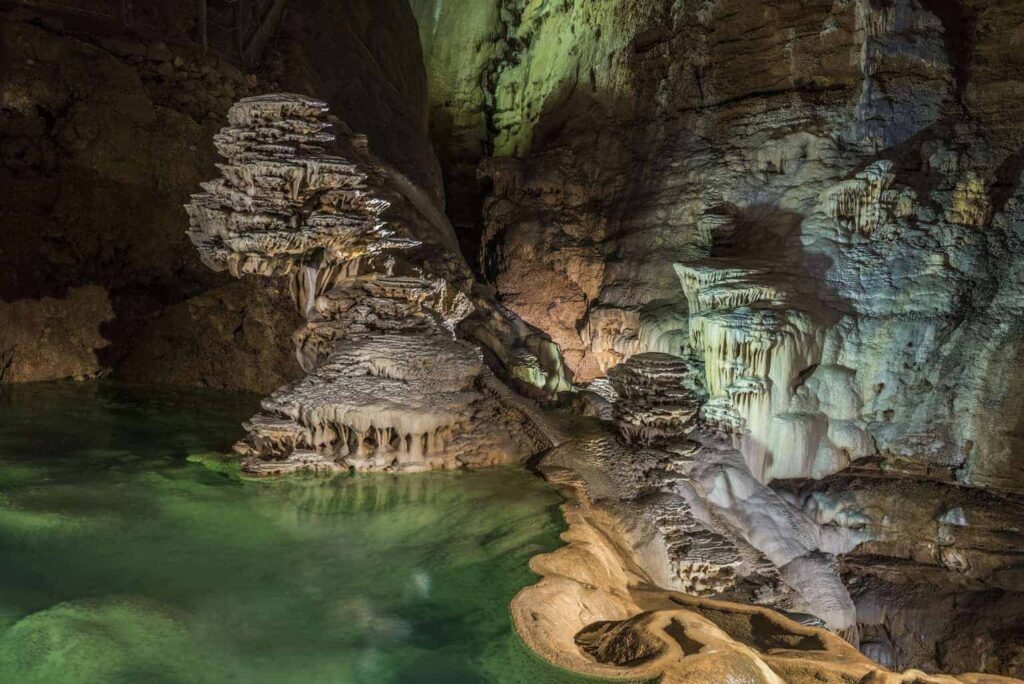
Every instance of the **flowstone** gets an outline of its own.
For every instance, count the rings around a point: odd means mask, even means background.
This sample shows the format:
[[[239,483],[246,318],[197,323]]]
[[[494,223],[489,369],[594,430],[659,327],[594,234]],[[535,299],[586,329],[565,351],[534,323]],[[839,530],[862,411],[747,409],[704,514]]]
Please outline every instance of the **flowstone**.
[[[623,531],[641,567],[657,586],[694,595],[772,606],[844,633],[856,642],[856,616],[852,599],[840,579],[836,561],[831,549],[817,521],[763,482],[752,472],[742,451],[732,446],[730,438],[697,414],[705,395],[703,379],[705,368],[697,361],[659,353],[643,353],[611,369],[606,382],[591,384],[589,401],[608,403],[606,413],[619,436],[597,434],[564,444],[546,455],[539,466],[545,474],[559,467],[577,473],[587,497]],[[770,346],[759,350],[766,357]]]

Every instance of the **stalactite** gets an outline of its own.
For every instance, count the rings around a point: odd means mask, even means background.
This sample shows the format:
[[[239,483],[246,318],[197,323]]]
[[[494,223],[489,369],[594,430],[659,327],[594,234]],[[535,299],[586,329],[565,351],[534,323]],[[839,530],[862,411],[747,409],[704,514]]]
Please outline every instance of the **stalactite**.
[[[819,362],[824,340],[824,329],[807,313],[796,307],[800,297],[785,290],[785,282],[765,269],[743,267],[721,260],[709,259],[702,262],[675,265],[690,308],[689,343],[704,361],[706,385],[710,400],[701,407],[701,417],[722,432],[733,436],[743,454],[750,471],[763,482],[782,476],[797,476],[803,473],[805,457],[794,458],[779,446],[775,433],[782,428],[778,416],[788,410],[795,381],[801,371]]]
[[[841,182],[826,190],[821,196],[822,211],[829,217],[837,221],[842,234],[868,237],[876,233],[885,225],[914,215],[917,205],[916,194],[908,188],[891,188],[896,176],[891,173],[892,163],[886,160],[877,160],[853,178]]]

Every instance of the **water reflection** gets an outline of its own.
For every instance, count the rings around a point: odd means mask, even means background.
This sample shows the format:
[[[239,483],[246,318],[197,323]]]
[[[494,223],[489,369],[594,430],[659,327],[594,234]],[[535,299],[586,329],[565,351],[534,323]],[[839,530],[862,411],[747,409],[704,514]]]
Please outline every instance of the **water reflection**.
[[[210,453],[227,448],[254,407],[252,396],[118,386],[57,384],[13,387],[0,402],[0,681],[53,682],[567,682],[582,681],[544,665],[525,650],[512,631],[506,604],[519,588],[532,580],[526,563],[533,554],[556,547],[561,526],[556,495],[533,476],[517,470],[389,476],[364,474],[249,482]]]

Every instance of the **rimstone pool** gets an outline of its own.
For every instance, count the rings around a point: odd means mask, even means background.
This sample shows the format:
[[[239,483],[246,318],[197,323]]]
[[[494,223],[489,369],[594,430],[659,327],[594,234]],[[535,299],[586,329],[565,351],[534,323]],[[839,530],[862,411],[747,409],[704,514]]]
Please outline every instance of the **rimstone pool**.
[[[507,603],[519,589],[535,580],[527,566],[530,556],[557,548],[562,525],[558,495],[538,478],[518,468],[402,475],[311,476],[255,481],[242,479],[219,455],[227,451],[256,402],[251,396],[118,385],[61,383],[11,386],[0,395],[0,681],[9,682],[579,682],[586,681],[547,665],[528,652],[512,629]]]

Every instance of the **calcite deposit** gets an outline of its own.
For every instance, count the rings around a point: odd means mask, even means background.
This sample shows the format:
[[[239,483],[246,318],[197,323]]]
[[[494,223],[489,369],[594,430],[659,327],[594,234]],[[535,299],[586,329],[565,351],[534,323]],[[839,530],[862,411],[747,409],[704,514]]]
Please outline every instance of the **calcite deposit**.
[[[551,444],[521,429],[520,409],[485,388],[483,351],[456,335],[463,323],[466,336],[483,335],[470,317],[499,313],[475,292],[448,223],[416,186],[372,157],[365,138],[354,134],[318,100],[301,95],[273,94],[240,100],[228,113],[228,124],[213,140],[226,162],[220,166],[222,178],[208,182],[187,207],[190,218],[189,235],[207,265],[237,277],[258,276],[288,280],[296,307],[307,323],[295,333],[298,359],[307,376],[274,392],[246,425],[250,437],[236,448],[250,457],[245,468],[258,475],[303,469],[414,470],[488,465],[518,461]],[[490,356],[512,377],[527,358],[539,388],[567,386],[557,356],[539,359],[528,350],[545,344],[529,333],[522,341],[499,326],[487,326]]]
[[[1024,399],[1015,382],[1023,363],[1021,251],[1024,66],[1017,48],[1024,7],[1013,2],[846,2],[585,0],[545,3],[414,0],[432,91],[432,136],[441,153],[450,204],[482,207],[477,221],[459,224],[479,249],[479,271],[510,309],[551,335],[584,389],[570,405],[614,425],[598,450],[582,446],[577,461],[600,515],[617,516],[648,573],[663,587],[693,586],[673,568],[678,535],[657,521],[704,514],[703,524],[758,551],[782,581],[812,612],[887,665],[950,672],[973,670],[1020,676],[1024,597],[1019,580]],[[651,395],[621,386],[651,352],[675,357],[696,376],[696,415],[687,423],[672,390]],[[949,501],[960,496],[1005,501],[997,521]],[[646,484],[606,496],[611,472]],[[784,607],[778,591],[745,599]],[[921,507],[899,505],[896,493],[921,500]],[[671,423],[683,438],[660,434]]]
[[[526,643],[538,653],[562,667],[600,677],[669,682],[713,682],[736,681],[771,684],[825,682],[948,684],[1008,684],[1019,679],[975,673],[957,675],[929,674],[917,668],[894,672],[867,656],[891,655],[875,640],[863,645],[863,654],[845,640],[820,628],[820,620],[805,613],[791,611],[801,603],[800,595],[778,590],[784,585],[769,563],[701,524],[677,523],[693,519],[692,508],[664,505],[666,497],[652,494],[661,478],[649,477],[654,468],[667,465],[644,451],[628,465],[592,458],[600,437],[577,424],[578,442],[568,442],[541,461],[541,471],[568,497],[563,509],[569,528],[563,536],[566,546],[531,560],[531,568],[543,577],[538,583],[521,591],[512,601],[513,621]],[[659,530],[650,524],[664,513],[677,524],[675,538],[691,542],[685,552],[669,551],[677,559],[702,560],[676,579],[648,572],[663,567],[654,550],[673,547],[655,540]],[[900,627],[916,627],[937,617],[923,615],[918,607]],[[715,578],[712,568],[719,569],[716,582],[672,584],[682,578]],[[733,602],[698,597],[715,593],[733,598]],[[775,610],[735,602],[772,604]],[[885,613],[876,604],[872,618]],[[622,457],[605,443],[604,451]],[[885,656],[887,666],[901,666]]]
[[[699,376],[699,369],[695,369],[676,356],[649,351],[632,357],[609,372],[610,387],[614,392],[614,417],[623,436],[630,442],[650,443],[679,434],[695,415],[700,405],[702,380]]]

